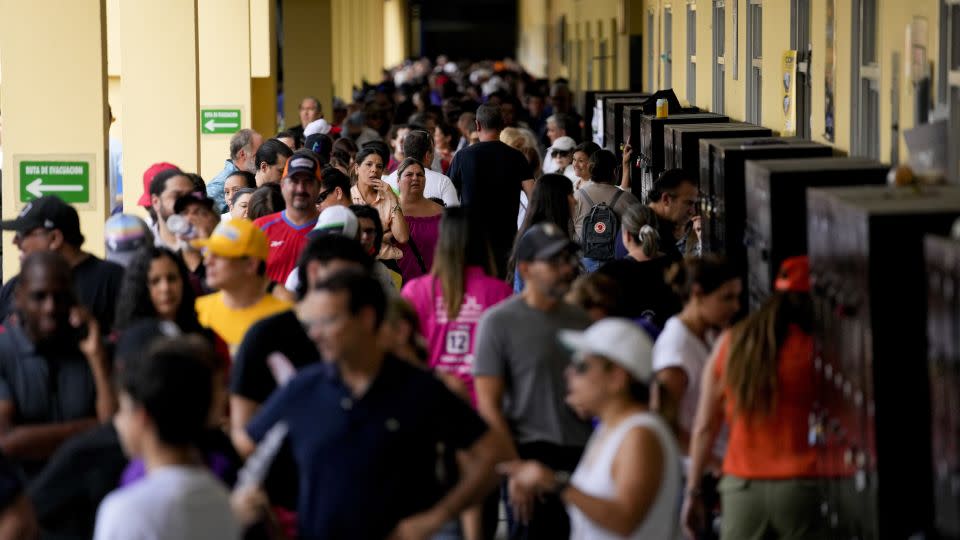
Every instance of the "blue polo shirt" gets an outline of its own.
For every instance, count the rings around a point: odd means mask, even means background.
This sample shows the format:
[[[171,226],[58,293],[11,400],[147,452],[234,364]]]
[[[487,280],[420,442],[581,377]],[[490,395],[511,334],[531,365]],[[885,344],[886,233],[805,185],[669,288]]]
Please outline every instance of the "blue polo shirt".
[[[387,355],[379,372],[363,396],[355,398],[336,373],[332,374],[328,365],[318,364],[306,368],[285,387],[274,393],[247,427],[247,432],[258,442],[276,422],[284,420],[289,426],[289,440],[300,475],[298,511],[299,533],[302,538],[322,538],[381,539],[388,535],[400,520],[428,509],[443,497],[454,481],[444,463],[450,452],[469,447],[486,432],[487,426],[467,403],[453,394],[429,372]]]

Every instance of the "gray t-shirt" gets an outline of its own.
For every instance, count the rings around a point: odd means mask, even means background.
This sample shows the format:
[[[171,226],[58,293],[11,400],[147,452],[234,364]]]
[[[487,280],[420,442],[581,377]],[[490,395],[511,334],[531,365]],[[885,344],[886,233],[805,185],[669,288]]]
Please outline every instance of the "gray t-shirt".
[[[584,330],[590,323],[587,313],[576,307],[563,302],[549,313],[529,307],[522,297],[517,296],[503,302],[487,311],[480,320],[476,342],[474,372],[475,376],[490,376],[503,378],[505,382],[504,414],[517,443],[546,442],[558,445],[584,447],[591,433],[591,424],[580,419],[565,403],[566,383],[564,372],[571,359],[571,353],[562,346],[557,336],[560,329]]]
[[[228,492],[224,485],[205,468],[184,466],[166,466],[149,473],[145,478],[133,484],[120,488],[106,497],[98,509],[94,539],[99,540],[239,540],[242,531],[231,509]]]

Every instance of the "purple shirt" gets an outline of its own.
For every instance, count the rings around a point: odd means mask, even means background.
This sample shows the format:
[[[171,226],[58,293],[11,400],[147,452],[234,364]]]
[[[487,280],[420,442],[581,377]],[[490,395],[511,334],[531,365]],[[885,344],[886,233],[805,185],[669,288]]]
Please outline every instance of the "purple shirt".
[[[439,236],[439,224],[443,214],[427,217],[405,217],[408,225],[411,241],[415,242],[423,262],[424,267],[422,268],[409,243],[399,245],[404,255],[398,262],[404,283],[408,282],[429,272],[432,267],[434,252]]]

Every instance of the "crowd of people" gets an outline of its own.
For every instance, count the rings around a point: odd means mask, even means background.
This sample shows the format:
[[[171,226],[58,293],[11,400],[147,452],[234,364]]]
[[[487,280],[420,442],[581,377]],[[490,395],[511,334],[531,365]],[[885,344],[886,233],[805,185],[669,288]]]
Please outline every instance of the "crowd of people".
[[[231,137],[224,169],[209,181],[162,160],[143,172],[143,220],[129,212],[110,216],[105,225],[105,261],[86,251],[77,211],[55,196],[40,196],[3,224],[21,253],[19,274],[0,289],[0,538],[193,539],[278,538],[333,539],[519,539],[820,538],[826,531],[815,494],[838,476],[807,442],[813,378],[808,272],[804,258],[789,259],[769,303],[740,320],[741,272],[716,254],[700,253],[697,222],[698,181],[679,170],[666,171],[641,201],[631,193],[629,144],[620,157],[587,140],[567,82],[533,79],[513,62],[458,64],[442,59],[409,62],[329,111],[313,96],[301,99],[299,125],[268,138],[247,128]]]

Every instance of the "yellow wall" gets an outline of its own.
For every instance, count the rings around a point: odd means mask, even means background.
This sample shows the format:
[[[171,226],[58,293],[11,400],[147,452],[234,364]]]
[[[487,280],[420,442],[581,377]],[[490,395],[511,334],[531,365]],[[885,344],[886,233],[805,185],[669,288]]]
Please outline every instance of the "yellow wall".
[[[902,70],[909,57],[905,49],[905,32],[913,17],[926,17],[928,25],[926,45],[929,59],[935,65],[938,53],[938,0],[879,0],[878,51],[881,77],[880,98],[880,158],[889,161],[891,145],[891,94],[893,79],[891,56],[894,51],[900,53],[901,62],[899,80],[901,133],[914,125],[912,102],[915,96],[912,83]],[[790,46],[790,2],[786,0],[763,0],[763,86],[761,124],[779,132],[785,129],[781,103],[781,58]],[[749,64],[746,54],[747,22],[747,0],[726,0],[726,68],[724,112],[735,119],[745,119],[746,82]],[[836,0],[836,20],[835,148],[848,152],[850,145],[851,61],[851,40],[852,14],[850,0]],[[657,85],[662,84],[664,64],[658,58],[663,50],[663,9],[673,7],[672,46],[673,50],[672,75],[673,88],[680,101],[689,101],[686,92],[686,0],[643,0],[643,31],[646,36],[646,13],[651,10],[655,13],[655,49],[652,56],[658,61]],[[824,90],[826,9],[824,0],[812,0],[811,5],[811,40],[813,47],[811,78],[811,135],[814,140],[824,142]],[[712,107],[713,52],[712,47],[712,0],[695,0],[697,7],[697,93],[694,103],[705,110]],[[733,43],[733,3],[738,3],[738,41]],[[733,48],[739,51],[738,80],[733,79]],[[901,162],[907,158],[902,136],[899,141]],[[649,58],[645,49],[643,62]]]
[[[627,88],[629,80],[629,32],[641,30],[632,24],[630,17],[631,9],[639,9],[640,0],[520,0],[518,10],[520,29],[518,57],[532,74],[551,78],[564,77],[570,79],[572,89],[577,93],[585,90]],[[606,43],[606,54],[614,58],[594,61],[591,74],[588,69],[590,57],[599,56],[601,42]],[[565,39],[561,40],[559,20],[565,18]],[[606,79],[601,81],[600,62],[604,62]],[[562,60],[561,51],[566,49],[566,58]]]
[[[249,18],[250,28],[251,111],[250,115],[251,127],[266,137],[270,137],[277,132],[277,65],[276,2],[272,0],[249,0],[250,14]]]
[[[400,0],[332,0],[332,5],[334,54],[333,59],[333,75],[334,95],[348,101],[352,98],[352,88],[361,86],[363,80],[374,83],[380,82],[385,64],[385,50],[388,46],[385,37],[386,11],[399,9],[392,5]],[[390,49],[403,51],[405,56],[406,46],[400,42],[402,34],[391,29],[390,38],[399,42],[388,45]]]
[[[0,92],[0,103],[3,107],[3,168],[4,172],[2,219],[13,219],[22,207],[18,188],[21,180],[14,160],[19,157],[66,159],[75,156],[90,161],[90,203],[77,206],[86,240],[84,249],[99,255],[104,253],[103,224],[108,214],[108,199],[106,158],[108,121],[106,112],[107,94],[106,7],[105,0],[76,0],[66,3],[53,0],[37,0],[30,2],[0,0],[0,52],[6,77]],[[12,233],[4,232],[3,274],[5,281],[19,271],[18,252],[12,245]],[[51,136],[50,127],[63,124],[65,111],[70,111],[70,137]]]

